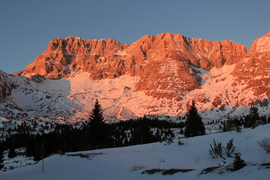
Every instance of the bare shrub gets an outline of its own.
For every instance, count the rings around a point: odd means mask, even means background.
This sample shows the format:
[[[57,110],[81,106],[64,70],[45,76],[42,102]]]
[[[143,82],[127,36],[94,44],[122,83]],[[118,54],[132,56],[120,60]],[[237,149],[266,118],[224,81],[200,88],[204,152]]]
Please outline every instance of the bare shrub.
[[[214,138],[213,143],[213,145],[210,144],[210,148],[209,153],[212,157],[213,158],[220,158],[224,159],[224,155],[226,155],[226,157],[232,157],[232,155],[234,152],[236,147],[235,147],[233,143],[233,139],[232,139],[227,143],[226,147],[222,146],[222,143],[220,142],[216,142]],[[224,152],[223,150],[224,148]]]
[[[213,143],[213,147],[210,143],[210,148],[209,153],[212,157],[213,158],[223,158],[223,151],[222,144],[221,142],[217,143],[214,138]]]
[[[223,147],[225,151],[227,157],[232,157],[232,153],[233,154],[236,147],[235,147],[233,143],[233,139],[232,139],[227,143],[226,147]]]
[[[265,138],[257,142],[257,145],[263,149],[268,153],[270,153],[270,138]]]

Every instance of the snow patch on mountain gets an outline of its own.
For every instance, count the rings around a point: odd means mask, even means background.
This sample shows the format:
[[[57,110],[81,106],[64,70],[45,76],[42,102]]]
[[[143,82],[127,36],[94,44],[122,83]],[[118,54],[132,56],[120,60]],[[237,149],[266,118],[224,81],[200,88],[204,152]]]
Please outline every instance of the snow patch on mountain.
[[[105,119],[112,121],[121,119],[125,120],[144,116],[145,115],[160,115],[173,117],[184,116],[193,100],[196,100],[196,106],[205,121],[218,120],[225,119],[230,117],[246,115],[249,109],[248,104],[257,98],[250,89],[246,89],[246,85],[240,85],[234,86],[234,81],[235,77],[231,73],[236,65],[226,65],[221,68],[214,68],[209,71],[202,68],[192,67],[197,79],[201,79],[201,87],[185,93],[184,96],[179,96],[180,100],[175,98],[157,98],[146,94],[145,91],[137,91],[135,86],[141,79],[137,76],[123,75],[117,78],[109,79],[93,80],[88,72],[80,72],[74,73],[68,78],[63,78],[58,80],[44,79],[37,82],[28,78],[8,75],[9,84],[16,84],[16,88],[13,89],[11,94],[5,102],[0,104],[0,116],[20,120],[33,117],[44,117],[59,118],[74,121],[88,119],[90,113],[97,98],[98,99],[104,111]],[[264,105],[258,107],[261,115],[267,114],[268,106]],[[165,94],[167,90],[162,90]]]
[[[124,75],[118,78],[112,79],[91,80],[88,73],[81,73],[74,75],[68,79],[70,86],[70,95],[66,96],[74,102],[81,105],[82,107],[78,113],[74,115],[74,118],[88,117],[90,111],[89,110],[93,108],[93,104],[97,98],[101,104],[104,111],[104,115],[109,118],[128,119],[142,116],[153,113],[159,114],[172,115],[176,115],[173,111],[176,109],[168,110],[165,106],[172,103],[167,102],[167,100],[163,99],[158,100],[150,96],[148,96],[142,91],[135,91],[135,85],[140,79],[139,77]],[[159,104],[162,107],[158,107]]]

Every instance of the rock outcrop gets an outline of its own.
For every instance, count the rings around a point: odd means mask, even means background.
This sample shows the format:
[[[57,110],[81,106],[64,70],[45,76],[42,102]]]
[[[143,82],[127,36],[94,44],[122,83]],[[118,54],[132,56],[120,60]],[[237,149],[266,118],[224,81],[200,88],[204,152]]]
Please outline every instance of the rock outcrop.
[[[1,70],[0,71],[0,103],[3,102],[5,102],[7,96],[8,98],[9,94],[10,96],[12,89],[16,86],[14,85],[10,82],[8,74],[7,74]]]
[[[250,90],[254,92],[254,95],[258,96],[258,99],[265,97],[265,98],[270,97],[270,41],[270,32],[267,33],[267,34],[260,38],[256,39],[252,45],[250,50],[247,54],[245,58],[241,61],[237,63],[234,70],[232,74],[236,77],[236,79],[234,83],[234,86],[246,86],[245,89]]]

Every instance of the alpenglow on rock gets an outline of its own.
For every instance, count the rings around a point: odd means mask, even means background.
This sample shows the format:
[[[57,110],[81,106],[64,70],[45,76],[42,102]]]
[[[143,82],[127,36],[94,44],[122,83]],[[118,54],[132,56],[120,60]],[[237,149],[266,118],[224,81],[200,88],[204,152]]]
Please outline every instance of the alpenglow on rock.
[[[212,67],[221,68],[224,64],[231,65],[241,60],[246,54],[245,46],[234,43],[228,40],[217,42],[210,42],[209,40],[197,39],[190,39],[185,37],[180,34],[163,33],[156,36],[145,36],[130,45],[123,45],[113,39],[90,40],[74,37],[69,37],[64,39],[58,38],[51,41],[44,53],[38,56],[35,61],[27,66],[25,70],[16,74],[28,77],[39,74],[49,78],[58,79],[64,77],[68,77],[75,72],[88,72],[93,80],[97,80],[109,78],[111,79],[119,77],[122,75],[139,76],[140,80],[136,85],[136,90],[140,91],[144,91],[153,96],[164,96],[170,92],[168,96],[174,96],[183,95],[183,91],[189,91],[199,87],[201,84],[201,78],[197,75],[196,68],[201,67],[209,71]],[[167,91],[164,95],[163,91]]]
[[[185,115],[192,101],[196,101],[196,106],[203,117],[210,118],[214,108],[216,117],[221,117],[229,113],[234,114],[240,106],[243,110],[251,105],[263,103],[267,104],[270,94],[268,85],[269,75],[268,65],[270,44],[269,33],[254,41],[251,50],[247,52],[245,46],[226,40],[217,42],[201,39],[187,38],[180,34],[163,33],[156,36],[144,36],[132,44],[122,44],[115,39],[86,40],[76,37],[58,38],[51,41],[45,51],[40,55],[22,71],[7,77],[15,79],[27,77],[17,85],[13,84],[15,88],[9,96],[7,104],[13,103],[19,106],[27,116],[45,116],[44,107],[48,116],[63,116],[76,119],[86,117],[97,98],[104,109],[104,114],[109,118],[127,119],[150,114],[155,114],[171,116]],[[2,79],[1,89],[6,88]],[[27,101],[20,103],[25,96]],[[20,98],[16,97],[16,93],[20,94]],[[27,94],[22,88],[28,89]],[[37,101],[37,93],[40,97]],[[14,116],[13,110],[10,116]],[[40,106],[34,104],[39,102]],[[39,111],[38,107],[44,109]],[[26,84],[22,85],[24,80]]]

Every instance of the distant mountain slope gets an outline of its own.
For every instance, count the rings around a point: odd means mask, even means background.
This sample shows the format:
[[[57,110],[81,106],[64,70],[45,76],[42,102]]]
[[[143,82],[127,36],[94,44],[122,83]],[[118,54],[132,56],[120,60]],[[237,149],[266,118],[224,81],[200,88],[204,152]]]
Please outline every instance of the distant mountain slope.
[[[179,34],[165,33],[154,36],[145,36],[130,45],[123,45],[114,39],[86,40],[77,37],[59,38],[52,40],[49,44],[47,49],[22,71],[15,74],[16,76],[8,75],[1,71],[0,84],[0,116],[19,119],[37,116],[61,116],[71,119],[87,118],[95,99],[99,99],[104,110],[104,114],[110,119],[126,119],[151,114],[156,114],[170,116],[184,115],[192,101],[195,100],[200,112],[205,118],[214,119],[246,113],[250,105],[260,105],[260,113],[264,114],[268,111],[269,87],[269,70],[270,32],[264,36],[254,41],[251,50],[247,52],[245,46],[227,40],[218,42],[200,39],[190,39]]]

